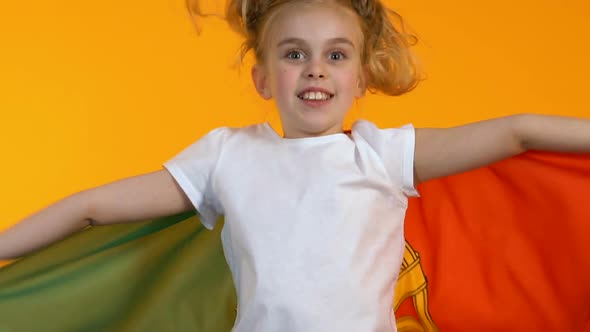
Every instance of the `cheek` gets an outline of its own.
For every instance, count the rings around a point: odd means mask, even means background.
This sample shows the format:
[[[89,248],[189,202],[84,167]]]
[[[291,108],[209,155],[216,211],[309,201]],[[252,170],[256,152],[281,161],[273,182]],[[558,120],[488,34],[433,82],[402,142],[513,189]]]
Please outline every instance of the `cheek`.
[[[357,73],[353,71],[343,71],[338,76],[338,80],[341,91],[344,91],[349,94],[353,94],[356,90],[358,83],[358,77],[359,77],[358,73]]]
[[[296,85],[297,81],[298,74],[294,68],[283,67],[277,70],[275,79],[277,91],[280,94],[292,93]]]

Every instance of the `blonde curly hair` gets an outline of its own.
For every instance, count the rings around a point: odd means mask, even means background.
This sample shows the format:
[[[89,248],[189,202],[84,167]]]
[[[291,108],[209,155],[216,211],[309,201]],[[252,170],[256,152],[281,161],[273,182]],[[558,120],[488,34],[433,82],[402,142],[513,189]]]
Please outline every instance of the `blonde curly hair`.
[[[409,48],[419,41],[415,35],[407,33],[403,19],[399,14],[383,5],[380,0],[329,0],[352,10],[358,15],[360,27],[364,38],[364,44],[361,48],[361,61],[367,75],[365,84],[368,90],[373,93],[381,92],[387,95],[398,96],[413,90],[422,78],[418,60]],[[252,49],[257,63],[264,63],[265,45],[270,24],[282,6],[288,3],[323,1],[327,0],[228,0],[224,16],[230,27],[244,38],[239,55],[240,63],[248,52]],[[194,22],[194,15],[203,16],[209,16],[202,12],[199,0],[186,0],[187,8]],[[400,30],[395,27],[393,20],[397,20]]]

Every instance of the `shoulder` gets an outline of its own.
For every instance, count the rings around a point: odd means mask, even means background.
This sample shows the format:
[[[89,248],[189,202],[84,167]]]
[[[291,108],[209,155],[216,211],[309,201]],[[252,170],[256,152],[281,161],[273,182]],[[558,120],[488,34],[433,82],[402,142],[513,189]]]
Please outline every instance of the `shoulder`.
[[[225,141],[229,139],[240,139],[253,138],[262,136],[267,133],[266,125],[263,123],[254,124],[240,127],[236,127],[224,126],[215,128],[209,131],[205,136],[214,136]]]
[[[397,127],[385,127],[385,128],[378,126],[374,123],[372,121],[368,120],[361,119],[354,122],[352,126],[352,131],[359,130],[392,130],[407,129],[414,128],[412,124],[410,123]]]
[[[411,124],[406,124],[402,126],[398,127],[382,128],[378,127],[375,123],[367,120],[357,120],[352,127],[352,131],[353,135],[369,140],[389,140],[404,137],[409,137],[413,138],[415,134],[415,127]]]

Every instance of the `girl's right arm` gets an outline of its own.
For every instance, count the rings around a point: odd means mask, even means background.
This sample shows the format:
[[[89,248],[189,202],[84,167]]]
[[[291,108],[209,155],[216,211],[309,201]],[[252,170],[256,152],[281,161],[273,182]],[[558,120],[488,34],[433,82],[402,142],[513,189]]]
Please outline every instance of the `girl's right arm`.
[[[62,239],[73,233],[81,230],[90,225],[103,225],[143,221],[176,214],[187,211],[193,208],[191,202],[167,170],[163,169],[154,172],[120,180],[71,195],[28,217],[0,234],[0,260],[11,259],[21,257]]]

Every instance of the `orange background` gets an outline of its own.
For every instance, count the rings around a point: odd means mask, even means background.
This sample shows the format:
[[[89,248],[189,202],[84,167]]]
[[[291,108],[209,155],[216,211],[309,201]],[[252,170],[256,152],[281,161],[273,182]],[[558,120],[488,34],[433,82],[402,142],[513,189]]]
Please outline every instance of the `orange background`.
[[[279,124],[271,103],[261,101],[253,90],[247,65],[240,73],[229,68],[240,42],[219,18],[206,19],[201,36],[197,35],[181,0],[145,1],[101,1],[87,2],[58,0],[47,2],[4,2],[0,11],[0,146],[3,158],[0,167],[2,179],[0,229],[7,227],[39,209],[75,192],[119,179],[160,169],[162,164],[211,129],[222,125],[239,126],[268,119],[276,128]],[[590,77],[589,20],[590,3],[585,0],[550,0],[492,1],[453,0],[449,1],[388,1],[389,5],[401,13],[423,41],[415,48],[429,77],[416,90],[402,97],[367,96],[354,108],[351,119],[358,116],[375,121],[380,127],[397,126],[410,122],[418,126],[450,126],[504,115],[526,112],[590,117],[586,79]]]

